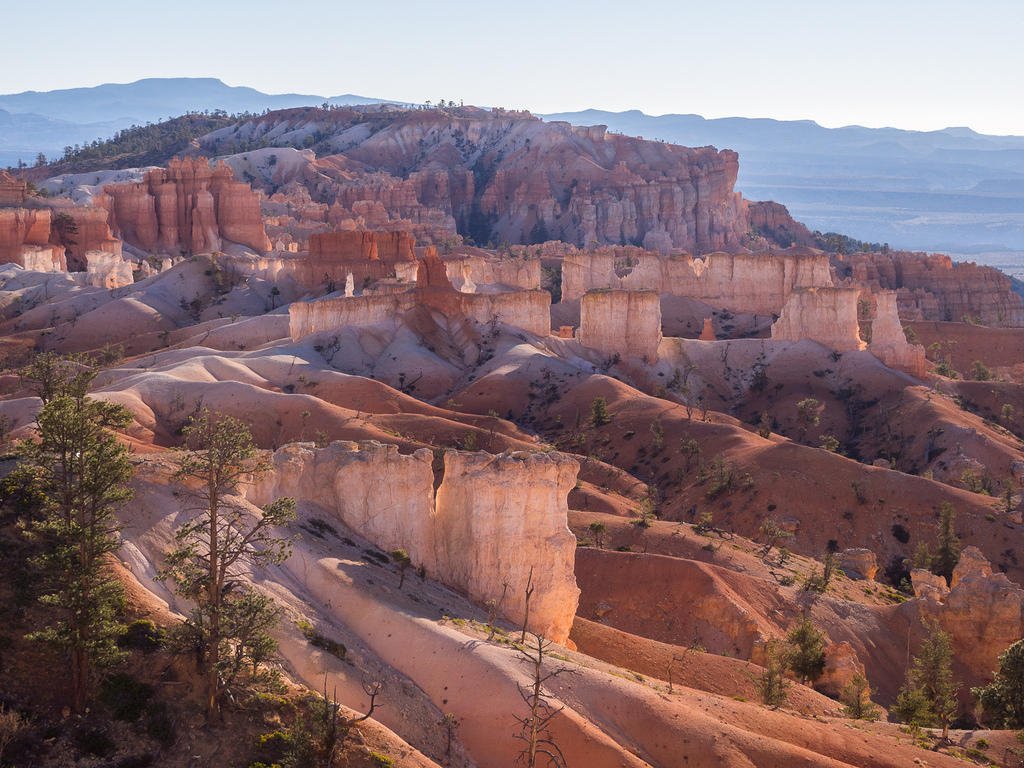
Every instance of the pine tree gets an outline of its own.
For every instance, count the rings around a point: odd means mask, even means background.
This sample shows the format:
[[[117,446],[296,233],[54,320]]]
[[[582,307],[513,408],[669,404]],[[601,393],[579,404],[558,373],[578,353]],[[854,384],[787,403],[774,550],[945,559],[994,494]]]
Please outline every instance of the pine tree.
[[[943,576],[949,583],[952,578],[953,570],[959,561],[961,550],[961,543],[954,530],[955,512],[953,505],[945,501],[941,506],[938,536],[938,545],[935,553],[932,558],[932,570],[935,574]]]
[[[823,673],[825,662],[825,655],[824,651],[825,637],[813,624],[809,618],[805,616],[787,635],[787,639],[790,644],[790,649],[787,659],[789,668],[799,677],[801,684],[817,679]]]
[[[133,417],[122,406],[85,397],[89,377],[83,377],[74,395],[56,388],[37,418],[38,442],[27,441],[20,446],[21,462],[36,477],[45,499],[41,518],[29,522],[28,531],[42,546],[33,563],[40,568],[40,602],[54,609],[57,620],[28,637],[53,644],[66,653],[70,667],[72,710],[82,712],[87,703],[95,669],[112,664],[121,658],[115,639],[123,630],[124,597],[119,583],[109,569],[109,555],[120,547],[115,509],[132,496],[128,485],[132,472],[126,449],[109,430],[126,427]]]
[[[1019,640],[1011,645],[999,656],[997,669],[992,683],[986,686],[972,688],[971,692],[983,709],[985,723],[993,728],[1024,729],[1024,640]]]
[[[942,739],[948,738],[949,722],[955,714],[958,704],[956,690],[952,677],[952,649],[950,636],[934,624],[923,642],[898,696],[894,711],[904,721],[921,726],[939,725],[943,728]]]
[[[879,715],[879,710],[870,699],[868,682],[861,674],[855,674],[848,684],[843,689],[840,696],[844,712],[849,718],[867,720],[876,720]]]
[[[176,479],[199,484],[194,494],[197,514],[175,532],[176,547],[167,555],[166,566],[159,577],[173,579],[176,591],[196,604],[186,621],[182,633],[200,652],[206,676],[206,709],[210,725],[218,721],[222,696],[231,687],[244,665],[239,663],[239,648],[244,659],[247,646],[259,645],[266,656],[266,630],[273,626],[276,610],[271,601],[253,592],[240,578],[243,566],[258,567],[283,561],[290,553],[290,538],[283,538],[273,530],[294,520],[295,507],[293,499],[280,499],[264,508],[261,515],[253,515],[235,496],[244,477],[259,477],[270,469],[268,461],[258,456],[249,429],[237,419],[203,410],[184,427],[185,442]]]
[[[611,417],[608,413],[606,400],[601,397],[596,397],[591,404],[591,410],[590,419],[593,426],[597,427],[605,425],[611,422]]]

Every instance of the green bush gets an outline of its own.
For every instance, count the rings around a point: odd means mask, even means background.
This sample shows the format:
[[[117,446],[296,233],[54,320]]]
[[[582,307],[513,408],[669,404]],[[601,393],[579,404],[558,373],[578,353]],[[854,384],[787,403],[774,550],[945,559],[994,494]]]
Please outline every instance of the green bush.
[[[166,633],[153,622],[149,620],[135,620],[128,625],[125,632],[118,640],[118,645],[123,648],[127,648],[148,653],[159,649],[164,643],[166,639]]]
[[[151,685],[137,681],[129,675],[122,673],[116,673],[105,678],[101,684],[99,696],[100,701],[109,708],[116,719],[131,722],[138,721],[154,691]]]

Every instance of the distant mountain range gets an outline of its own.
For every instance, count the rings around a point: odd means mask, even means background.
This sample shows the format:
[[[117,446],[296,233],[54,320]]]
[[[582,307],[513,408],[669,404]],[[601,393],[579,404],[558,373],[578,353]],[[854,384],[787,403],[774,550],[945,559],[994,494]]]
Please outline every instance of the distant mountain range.
[[[216,78],[149,78],[126,84],[107,84],[94,87],[0,95],[0,166],[16,165],[19,159],[31,165],[40,151],[52,158],[61,155],[65,146],[106,138],[131,125],[155,122],[189,112],[220,109],[229,113],[262,111],[321,104],[372,104],[386,101],[350,94],[328,97],[310,94],[267,94],[251,88],[229,86]]]
[[[650,116],[638,111],[616,112],[588,110],[542,116],[581,125],[604,124],[612,131],[685,145],[730,148],[740,152],[739,188],[748,199],[778,201],[813,229],[841,232],[863,240],[889,243],[895,247],[963,252],[1013,250],[1024,251],[1024,136],[987,136],[962,127],[926,132],[858,127],[825,128],[813,122],[741,118],[706,119],[697,115]],[[127,126],[152,122],[193,111],[222,109],[230,113],[323,104],[369,104],[389,101],[348,94],[331,97],[309,94],[267,94],[251,88],[230,86],[214,78],[153,78],[130,83],[52,91],[0,95],[0,166],[33,163],[39,151],[54,158],[67,146],[107,137]]]

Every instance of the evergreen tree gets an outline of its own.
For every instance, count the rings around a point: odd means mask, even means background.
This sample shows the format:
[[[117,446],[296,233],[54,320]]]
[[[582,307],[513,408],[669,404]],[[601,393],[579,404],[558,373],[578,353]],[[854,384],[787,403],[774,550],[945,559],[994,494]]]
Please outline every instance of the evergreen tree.
[[[897,702],[893,710],[905,722],[921,726],[942,726],[942,739],[948,738],[949,722],[955,714],[958,704],[956,690],[952,677],[952,649],[950,636],[934,625],[923,642],[905,682],[898,695]]]
[[[809,429],[813,426],[818,426],[820,419],[818,412],[819,406],[819,401],[812,397],[808,397],[798,402],[796,415],[797,427],[800,437],[800,442],[803,442]]]
[[[876,720],[879,714],[879,710],[870,699],[868,682],[861,674],[855,674],[848,684],[843,689],[840,696],[843,706],[844,713],[851,719]]]
[[[199,651],[206,677],[206,711],[209,724],[218,721],[222,696],[231,687],[244,666],[238,659],[253,661],[251,650],[256,647],[263,658],[269,654],[266,630],[272,627],[277,613],[271,601],[246,586],[240,577],[244,566],[257,567],[284,561],[290,553],[290,539],[279,536],[274,529],[292,521],[295,515],[293,499],[278,499],[256,516],[236,496],[242,478],[262,476],[269,468],[269,461],[257,455],[249,428],[235,419],[203,409],[184,429],[185,441],[176,479],[199,485],[193,495],[198,513],[175,532],[176,547],[167,555],[166,566],[159,577],[173,579],[176,591],[196,604],[181,632]]]
[[[122,630],[124,599],[119,583],[109,569],[109,555],[119,547],[118,528],[114,510],[132,495],[127,485],[133,472],[125,448],[110,430],[128,426],[132,415],[122,406],[85,397],[88,377],[81,378],[78,392],[52,395],[37,417],[38,442],[26,441],[19,447],[22,465],[34,475],[45,498],[41,517],[28,523],[28,531],[42,546],[33,563],[40,569],[40,601],[54,610],[56,620],[28,637],[53,644],[65,652],[70,666],[71,706],[76,713],[85,710],[96,669],[109,665],[122,658],[115,641]]]
[[[931,567],[933,572],[946,578],[947,582],[951,582],[953,570],[959,561],[961,550],[961,543],[954,530],[955,510],[951,503],[945,502],[941,506],[938,536],[938,545],[935,553],[932,558]]]
[[[986,686],[972,688],[971,693],[978,701],[982,708],[984,721],[992,728],[1024,729],[1024,640],[1020,640],[1009,646],[999,657],[993,682]]]
[[[592,401],[590,418],[592,425],[596,427],[605,425],[611,422],[611,417],[608,413],[606,400],[601,397],[597,397]]]
[[[814,626],[809,617],[805,617],[787,634],[787,639],[790,644],[790,650],[788,656],[788,666],[800,679],[801,684],[817,679],[823,673],[825,662],[825,635]]]

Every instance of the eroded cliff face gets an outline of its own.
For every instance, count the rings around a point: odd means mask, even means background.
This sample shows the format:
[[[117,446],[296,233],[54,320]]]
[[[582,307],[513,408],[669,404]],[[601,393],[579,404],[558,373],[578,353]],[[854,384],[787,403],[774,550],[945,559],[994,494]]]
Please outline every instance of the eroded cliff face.
[[[168,168],[148,171],[141,182],[129,182],[106,185],[102,194],[93,197],[95,204],[108,210],[111,231],[128,242],[145,250],[192,254],[220,250],[224,238],[264,253],[271,248],[261,219],[259,196],[246,183],[234,181],[231,169],[221,164],[214,170],[204,158],[175,158],[168,163]]]
[[[586,293],[580,302],[580,324],[578,338],[582,345],[608,355],[617,355],[622,358],[640,358],[653,365],[658,359],[658,348],[662,339],[660,296],[653,291],[598,290]]]
[[[1021,638],[1021,628],[1024,624],[1024,590],[1001,572],[993,573],[991,565],[976,547],[970,546],[964,549],[961,560],[954,572],[951,590],[943,578],[915,570],[914,589],[919,598],[900,605],[898,611],[904,616],[915,647],[930,624],[935,622],[952,637],[955,663],[963,670],[956,676],[968,684],[977,684],[990,680],[999,655],[1010,645]],[[962,702],[969,701],[969,697],[961,697]]]
[[[794,290],[832,285],[828,256],[823,253],[807,249],[794,249],[782,253],[748,254],[711,253],[701,259],[686,255],[663,255],[633,248],[611,248],[595,251],[572,251],[565,254],[562,263],[562,300],[577,299],[589,290],[607,288],[653,291],[700,300],[717,308],[763,315],[778,314]]]
[[[503,615],[517,623],[526,619],[526,590],[529,583],[535,588],[529,603],[528,627],[559,643],[566,643],[579,596],[574,575],[575,539],[567,527],[567,494],[575,486],[578,463],[560,454],[517,453],[498,455],[449,451],[444,454],[444,475],[435,495],[432,451],[423,448],[410,455],[399,454],[397,445],[338,441],[322,449],[307,443],[289,444],[272,454],[273,470],[249,489],[248,498],[261,505],[284,495],[318,506],[385,552],[404,548],[415,566],[423,566],[428,576],[461,591],[479,603],[496,600]]]
[[[884,253],[859,253],[837,258],[837,269],[845,269],[854,281],[864,284],[874,292],[885,289],[897,291],[899,314],[904,320],[961,321],[966,317],[993,326],[1024,327],[1024,301],[1012,290],[1010,278],[997,269],[966,262],[953,263],[949,255],[899,252]]]
[[[66,269],[66,263],[62,249],[50,244],[51,222],[51,212],[47,209],[5,208],[0,210],[0,263],[12,263],[28,268],[30,264],[39,264],[48,263],[61,270]]]
[[[494,293],[468,293],[456,290],[448,277],[448,268],[432,248],[428,248],[423,258],[416,262],[416,281],[413,289],[394,284],[381,293],[325,298],[310,302],[294,302],[289,305],[290,335],[295,340],[311,334],[349,326],[371,325],[394,321],[415,310],[427,310],[443,317],[451,324],[463,323],[468,320],[480,325],[498,322],[543,337],[550,335],[550,294],[541,290],[519,290]]]
[[[862,349],[866,346],[859,336],[858,311],[857,301],[861,290],[854,288],[838,288],[831,287],[806,289],[795,291],[788,300],[779,318],[771,327],[771,339],[781,341],[798,341],[802,339],[811,339],[839,352],[845,352]]]
[[[209,150],[220,151],[235,139],[276,141],[313,130],[328,138],[298,178],[317,202],[331,206],[327,216],[337,225],[360,219],[393,228],[396,220],[409,221],[417,237],[436,244],[458,232],[480,242],[536,243],[556,239],[581,245],[630,243],[665,252],[679,250],[700,253],[737,248],[750,243],[748,213],[734,187],[738,169],[737,153],[708,147],[695,149],[606,133],[605,126],[579,127],[559,122],[545,123],[526,113],[475,110],[366,113],[344,110],[287,110],[243,123],[203,139]]]
[[[926,359],[925,348],[921,345],[908,343],[897,311],[897,293],[893,291],[881,291],[875,295],[876,305],[876,315],[871,326],[871,339],[868,349],[890,368],[902,370],[918,378],[923,378],[926,373]]]

